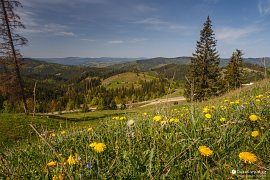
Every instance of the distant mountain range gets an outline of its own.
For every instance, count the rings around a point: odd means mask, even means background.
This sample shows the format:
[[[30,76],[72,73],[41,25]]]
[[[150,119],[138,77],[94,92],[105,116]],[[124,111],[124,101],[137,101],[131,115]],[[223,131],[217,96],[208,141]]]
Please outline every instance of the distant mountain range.
[[[142,73],[147,72],[154,76],[157,76],[169,79],[173,79],[179,81],[184,81],[185,76],[188,70],[190,61],[190,57],[186,57],[168,58],[160,57],[156,58],[140,60],[129,60],[129,62],[125,59],[119,59],[115,61],[112,58],[107,60],[111,63],[106,62],[107,58],[99,61],[94,61],[98,64],[92,65],[94,66],[89,65],[89,61],[79,61],[85,64],[75,65],[69,65],[54,63],[38,60],[26,58],[22,60],[22,67],[21,71],[23,76],[31,81],[36,80],[46,80],[50,79],[56,81],[66,81],[79,82],[89,78],[98,77],[105,79],[118,74],[129,72],[138,73]],[[244,66],[248,71],[249,81],[253,81],[259,77],[263,77],[264,68],[261,67],[261,60],[258,58],[249,58],[244,61],[245,62]],[[224,67],[228,63],[228,59],[222,59],[220,64]],[[100,67],[99,63],[103,64],[107,63],[107,67]],[[62,63],[65,62],[62,58]],[[75,59],[81,59],[80,57]],[[59,60],[60,58],[56,58]]]
[[[164,57],[160,57],[152,58],[148,59],[139,57],[140,58],[115,58],[111,57],[89,58],[74,57],[58,58],[32,58],[32,59],[53,63],[65,65],[77,65],[95,67],[112,67],[118,69],[131,69],[146,70],[152,68],[157,68],[167,64],[189,64],[190,62],[190,57],[183,56],[183,57],[168,58]],[[262,58],[246,58],[245,57],[244,62],[258,65],[263,66],[263,63]],[[230,60],[226,58],[222,58],[220,64],[221,66],[225,66],[228,62]],[[266,62],[267,67],[270,67],[270,58],[267,58],[267,64]]]
[[[109,57],[91,58],[73,57],[66,57],[62,58],[30,58],[33,59],[43,61],[51,63],[54,63],[66,65],[81,65],[95,67],[103,67],[111,65],[116,64],[133,61],[140,59],[145,59],[143,58],[119,58]]]

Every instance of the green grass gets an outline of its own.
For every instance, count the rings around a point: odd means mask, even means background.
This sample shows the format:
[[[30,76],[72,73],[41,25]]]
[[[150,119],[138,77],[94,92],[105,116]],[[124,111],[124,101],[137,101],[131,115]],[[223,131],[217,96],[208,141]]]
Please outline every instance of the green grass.
[[[68,122],[61,120],[51,119],[46,116],[37,116],[33,117],[29,116],[26,116],[22,114],[0,114],[0,140],[1,144],[0,146],[0,150],[16,143],[20,141],[26,141],[32,138],[33,138],[34,133],[29,125],[30,124],[32,124],[41,132],[49,131],[54,129],[57,130],[69,127],[69,122]]]
[[[147,110],[147,114],[142,114],[147,109],[138,109],[133,113],[114,113],[108,110],[104,116],[100,112],[83,114],[61,115],[60,117],[66,119],[76,118],[82,120],[77,122],[89,122],[86,117],[100,117],[103,122],[94,126],[90,124],[77,128],[65,129],[65,133],[60,130],[45,137],[46,143],[42,140],[35,141],[24,146],[18,146],[5,151],[0,157],[0,176],[15,179],[29,178],[36,179],[52,179],[60,176],[69,179],[112,179],[116,177],[124,179],[249,179],[253,178],[270,179],[270,141],[270,102],[269,81],[263,81],[253,86],[234,91],[216,99],[201,103],[157,106]],[[241,152],[250,152],[256,156],[256,161],[246,163],[238,157]],[[206,157],[199,150],[200,145],[208,147],[213,153]],[[94,142],[105,144],[106,148],[100,145],[93,147],[88,146]],[[254,138],[250,135],[254,130],[259,131],[259,136]],[[242,171],[261,172],[254,175],[247,174]],[[254,121],[249,120],[252,114],[259,118]],[[55,166],[49,168],[46,163],[55,162]],[[239,170],[235,175],[231,174],[232,170]],[[206,118],[205,113],[211,114],[211,118]],[[225,122],[221,122],[219,118],[226,118]],[[88,130],[89,126],[93,128]]]
[[[184,89],[180,88],[176,89],[175,90],[175,91],[170,94],[166,95],[165,95],[161,98],[172,98],[182,96],[184,95]]]
[[[127,87],[131,87],[132,83],[134,86],[134,87],[138,87],[140,86],[139,82],[140,80],[145,81],[150,81],[156,78],[148,73],[144,73],[140,72],[140,73],[127,72],[125,73],[124,73],[112,76],[108,78],[103,81],[102,80],[102,85],[103,85],[108,88],[116,88]]]
[[[23,114],[0,114],[0,141],[1,145],[0,147],[0,151],[17,143],[28,141],[30,139],[35,140],[37,136],[30,126],[30,124],[35,126],[39,132],[49,132],[58,131],[71,128],[76,129],[91,126],[95,126],[105,121],[108,117],[121,115],[125,115],[128,113],[134,113],[134,110],[106,110],[102,111],[98,111],[85,113],[78,113],[58,115],[45,115],[39,114],[35,117],[31,116],[26,116]]]

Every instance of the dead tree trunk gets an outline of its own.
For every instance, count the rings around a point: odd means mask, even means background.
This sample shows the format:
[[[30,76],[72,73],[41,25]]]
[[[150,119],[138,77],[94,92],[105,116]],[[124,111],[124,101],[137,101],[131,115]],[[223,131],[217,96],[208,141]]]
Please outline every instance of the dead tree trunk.
[[[25,114],[29,114],[28,105],[27,107],[26,99],[24,91],[24,89],[20,72],[20,69],[18,61],[17,55],[14,44],[13,40],[9,18],[7,12],[7,8],[5,2],[9,2],[7,1],[1,0],[2,9],[3,17],[3,22],[5,30],[8,40],[8,46],[10,52],[9,53],[9,54],[13,60],[14,64],[15,75],[16,75],[19,90],[20,94],[20,97],[22,101],[24,106],[24,110]],[[10,8],[12,7],[7,7]]]

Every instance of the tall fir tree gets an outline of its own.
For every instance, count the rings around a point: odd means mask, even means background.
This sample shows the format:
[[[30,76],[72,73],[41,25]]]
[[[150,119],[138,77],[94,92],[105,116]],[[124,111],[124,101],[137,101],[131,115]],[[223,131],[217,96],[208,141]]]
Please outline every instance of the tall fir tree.
[[[205,100],[213,96],[219,95],[221,91],[221,83],[220,79],[221,77],[219,65],[220,61],[219,55],[216,49],[216,45],[217,41],[215,40],[214,33],[212,29],[212,23],[208,15],[206,22],[204,23],[203,28],[200,32],[200,39],[201,40],[197,41],[195,53],[193,53],[189,70],[186,78],[187,80],[185,86],[185,90],[184,95],[188,100],[201,101]]]
[[[23,37],[16,33],[16,29],[20,28],[24,28],[24,25],[21,23],[20,18],[15,12],[15,8],[18,7],[22,7],[21,3],[19,1],[13,0],[0,0],[0,56],[4,57],[9,60],[7,61],[12,61],[13,63],[13,71],[17,80],[15,85],[17,86],[19,96],[23,103],[25,113],[28,114],[28,109],[25,96],[24,89],[20,72],[20,64],[19,60],[21,56],[19,52],[16,48],[17,46],[24,45],[27,43],[27,39]]]
[[[227,84],[227,88],[230,89],[232,89],[239,88],[243,82],[244,81],[243,70],[242,63],[243,65],[243,54],[241,50],[236,49],[235,53],[234,51],[233,53],[226,68],[225,76],[224,78]]]

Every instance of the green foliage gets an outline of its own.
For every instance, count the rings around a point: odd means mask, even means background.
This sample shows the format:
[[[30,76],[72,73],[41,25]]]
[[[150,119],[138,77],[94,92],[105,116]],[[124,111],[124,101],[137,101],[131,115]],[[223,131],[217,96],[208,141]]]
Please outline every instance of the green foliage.
[[[228,90],[229,89],[232,89],[239,88],[244,81],[243,66],[243,54],[241,50],[236,49],[235,53],[234,51],[226,68],[225,77],[224,77],[226,81]]]
[[[161,77],[169,79],[175,81],[185,81],[185,75],[187,74],[189,67],[189,65],[183,64],[169,64],[152,70],[155,72]]]
[[[259,81],[265,78],[264,73],[264,68],[258,65],[254,64],[252,64],[245,62],[247,60],[244,60],[243,65],[243,74],[244,80],[243,78],[243,83],[247,84],[247,83]]]
[[[212,30],[212,26],[210,18],[208,16],[203,28],[200,33],[200,39],[201,40],[197,41],[196,50],[191,59],[191,63],[189,71],[187,76],[187,80],[185,90],[185,96],[190,100],[192,99],[198,101],[206,100],[210,97],[219,95],[221,90],[220,78],[221,78],[219,65],[220,59],[218,53],[216,49],[216,41],[214,37],[214,31]]]

